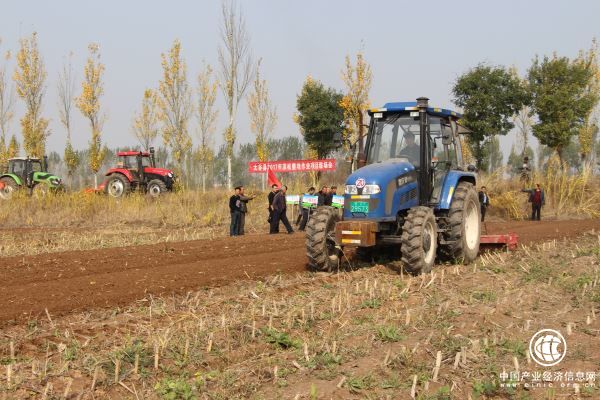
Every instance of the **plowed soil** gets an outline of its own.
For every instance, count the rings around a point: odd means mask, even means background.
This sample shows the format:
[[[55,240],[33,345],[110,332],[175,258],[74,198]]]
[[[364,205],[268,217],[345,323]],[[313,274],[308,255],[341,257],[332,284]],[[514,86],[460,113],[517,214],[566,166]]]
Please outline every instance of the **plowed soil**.
[[[167,295],[205,287],[215,286],[242,279],[254,279],[278,273],[306,272],[306,261],[304,247],[304,235],[299,234],[289,235],[282,234],[277,236],[261,235],[249,235],[241,237],[128,247],[44,254],[33,256],[0,258],[0,265],[0,326],[16,321],[45,317],[45,308],[53,316],[59,314],[96,308],[124,305],[150,295]],[[529,243],[567,236],[574,237],[592,229],[600,230],[600,220],[588,220],[494,223],[486,223],[487,234],[514,232],[520,235],[520,243]]]

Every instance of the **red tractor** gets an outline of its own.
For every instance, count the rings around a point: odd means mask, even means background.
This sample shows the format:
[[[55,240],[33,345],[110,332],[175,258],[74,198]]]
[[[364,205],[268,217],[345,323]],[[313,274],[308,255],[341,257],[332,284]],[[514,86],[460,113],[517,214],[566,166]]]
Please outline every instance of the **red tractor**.
[[[172,191],[175,178],[173,171],[166,169],[156,167],[154,152],[154,148],[150,148],[150,152],[132,151],[125,151],[116,153],[119,158],[116,167],[109,169],[105,175],[107,177],[100,187],[105,193],[113,197],[121,197],[136,190],[139,190],[148,194],[153,197],[157,197],[168,191]]]

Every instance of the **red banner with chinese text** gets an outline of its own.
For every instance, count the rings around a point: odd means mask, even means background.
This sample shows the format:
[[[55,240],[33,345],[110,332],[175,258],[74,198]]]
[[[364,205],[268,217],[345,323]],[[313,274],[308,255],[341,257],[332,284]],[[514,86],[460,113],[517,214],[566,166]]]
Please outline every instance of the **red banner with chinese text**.
[[[332,171],[336,169],[336,159],[323,159],[321,160],[291,160],[269,161],[265,162],[253,161],[248,163],[248,172],[253,173],[266,173],[269,169],[276,173],[294,172],[317,171]]]

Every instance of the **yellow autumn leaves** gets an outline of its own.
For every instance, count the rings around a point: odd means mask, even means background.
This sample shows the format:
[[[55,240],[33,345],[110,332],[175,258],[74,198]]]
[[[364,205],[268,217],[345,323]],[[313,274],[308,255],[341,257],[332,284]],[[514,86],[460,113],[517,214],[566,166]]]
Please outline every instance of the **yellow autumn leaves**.
[[[45,88],[44,84],[46,77],[43,60],[39,51],[37,40],[37,34],[33,33],[29,38],[20,39],[20,48],[16,56],[17,67],[13,75],[13,79],[16,85],[16,91],[18,96],[25,102],[26,110],[25,115],[21,118],[20,122],[24,139],[23,144],[27,154],[36,157],[44,157],[46,137],[51,133],[48,129],[48,120],[41,117],[42,102]]]

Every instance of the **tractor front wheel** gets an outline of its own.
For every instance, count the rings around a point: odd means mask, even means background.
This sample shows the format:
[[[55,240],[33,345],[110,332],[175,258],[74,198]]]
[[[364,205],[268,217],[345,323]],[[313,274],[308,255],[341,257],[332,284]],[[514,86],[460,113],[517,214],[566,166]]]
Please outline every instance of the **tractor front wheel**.
[[[447,230],[444,234],[445,243],[441,248],[441,255],[452,261],[462,262],[466,264],[472,262],[477,256],[479,251],[481,227],[480,206],[477,192],[471,183],[463,181],[457,185],[448,214],[448,225]]]
[[[402,239],[401,250],[402,260],[405,270],[413,274],[426,273],[431,271],[435,262],[437,246],[437,225],[433,211],[430,207],[419,206],[409,210],[404,222],[402,230]]]
[[[167,190],[166,184],[163,181],[159,179],[153,179],[148,183],[147,188],[147,194],[151,197],[155,198],[166,192]]]
[[[33,197],[38,199],[43,198],[48,194],[49,190],[48,185],[44,183],[39,183],[32,187],[31,192],[32,197]]]
[[[130,192],[130,183],[125,176],[119,174],[115,174],[110,176],[107,180],[105,188],[106,193],[112,197],[118,198],[122,197]]]
[[[330,272],[338,267],[341,253],[340,249],[335,245],[335,225],[340,219],[339,214],[335,208],[327,206],[323,206],[316,209],[309,219],[306,231],[306,243],[308,262],[310,268],[314,270]]]
[[[0,179],[0,180],[2,188],[0,190],[0,199],[5,200],[10,200],[14,192],[18,189],[18,185],[16,183],[12,178],[8,177],[4,177]]]

